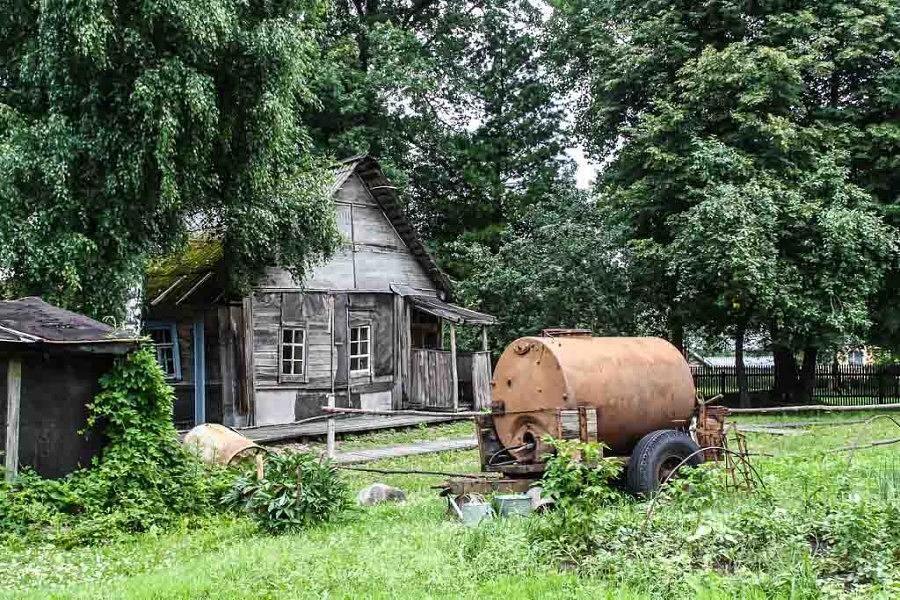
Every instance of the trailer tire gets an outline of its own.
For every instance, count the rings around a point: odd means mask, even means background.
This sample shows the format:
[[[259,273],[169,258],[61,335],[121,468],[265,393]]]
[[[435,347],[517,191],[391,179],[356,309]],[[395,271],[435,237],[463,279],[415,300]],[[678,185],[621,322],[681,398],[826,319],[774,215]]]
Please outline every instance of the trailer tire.
[[[656,430],[642,437],[635,447],[628,463],[626,474],[626,488],[635,495],[648,495],[658,490],[662,482],[678,464],[693,453],[699,451],[699,446],[688,434],[674,430]],[[703,455],[699,453],[690,458],[684,466],[699,466],[703,461]]]

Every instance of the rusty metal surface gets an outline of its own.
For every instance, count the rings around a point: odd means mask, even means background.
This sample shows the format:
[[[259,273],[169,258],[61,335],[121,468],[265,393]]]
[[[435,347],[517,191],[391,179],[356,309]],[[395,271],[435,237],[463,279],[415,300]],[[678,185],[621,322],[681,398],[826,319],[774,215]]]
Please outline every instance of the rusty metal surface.
[[[691,417],[696,405],[693,379],[687,363],[675,347],[660,338],[612,338],[577,336],[527,337],[515,341],[506,348],[497,364],[492,385],[494,406],[502,408],[503,414],[494,414],[494,424],[499,438],[506,448],[517,448],[538,440],[545,434],[555,434],[558,430],[558,408],[576,409],[582,406],[595,407],[599,412],[598,438],[608,445],[614,454],[628,454],[640,437],[653,430],[684,426]],[[525,448],[513,452],[520,461],[535,461],[540,454],[540,443],[537,450]]]
[[[717,448],[725,447],[725,421],[729,408],[722,406],[713,406],[706,404],[699,404],[695,432],[696,441],[701,448],[710,448],[704,451],[704,460],[720,460],[723,456],[723,451]]]
[[[263,448],[231,428],[218,424],[207,423],[196,426],[187,433],[183,441],[186,446],[197,450],[202,460],[209,464],[215,464],[228,465],[237,458],[259,453],[266,452]]]

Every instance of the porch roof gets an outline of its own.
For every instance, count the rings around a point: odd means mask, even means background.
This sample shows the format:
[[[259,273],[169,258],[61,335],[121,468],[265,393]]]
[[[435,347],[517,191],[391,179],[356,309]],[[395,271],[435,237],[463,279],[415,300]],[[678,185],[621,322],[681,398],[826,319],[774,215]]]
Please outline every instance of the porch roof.
[[[442,319],[458,324],[483,325],[493,325],[497,322],[495,317],[442,301],[436,297],[424,295],[411,295],[406,297],[417,309]]]

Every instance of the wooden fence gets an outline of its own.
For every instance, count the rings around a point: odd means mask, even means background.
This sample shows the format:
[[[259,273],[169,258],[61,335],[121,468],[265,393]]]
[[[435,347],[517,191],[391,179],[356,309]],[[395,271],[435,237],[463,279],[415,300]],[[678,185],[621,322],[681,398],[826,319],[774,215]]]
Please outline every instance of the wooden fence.
[[[900,365],[818,365],[816,369],[814,391],[814,398],[824,404],[851,406],[878,403],[891,403],[900,399]],[[736,369],[731,367],[692,365],[691,368],[698,393],[707,398],[720,394],[734,394],[738,392]],[[745,366],[748,390],[756,395],[771,391],[774,387],[775,376],[773,367]]]

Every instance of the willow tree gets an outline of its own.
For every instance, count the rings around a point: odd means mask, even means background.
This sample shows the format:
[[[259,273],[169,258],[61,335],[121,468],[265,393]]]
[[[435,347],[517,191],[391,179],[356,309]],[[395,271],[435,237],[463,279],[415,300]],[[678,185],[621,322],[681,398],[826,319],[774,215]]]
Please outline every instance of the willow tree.
[[[244,287],[266,264],[286,264],[300,277],[313,261],[333,250],[337,238],[325,189],[328,173],[322,160],[315,157],[305,126],[297,117],[314,100],[308,83],[319,68],[317,37],[323,10],[314,0],[239,3],[228,0],[97,0],[90,2],[26,2],[6,0],[0,4],[0,277],[5,295],[42,294],[47,300],[100,317],[122,315],[129,291],[140,283],[147,257],[179,249],[190,234],[198,231],[221,238],[234,289]]]

